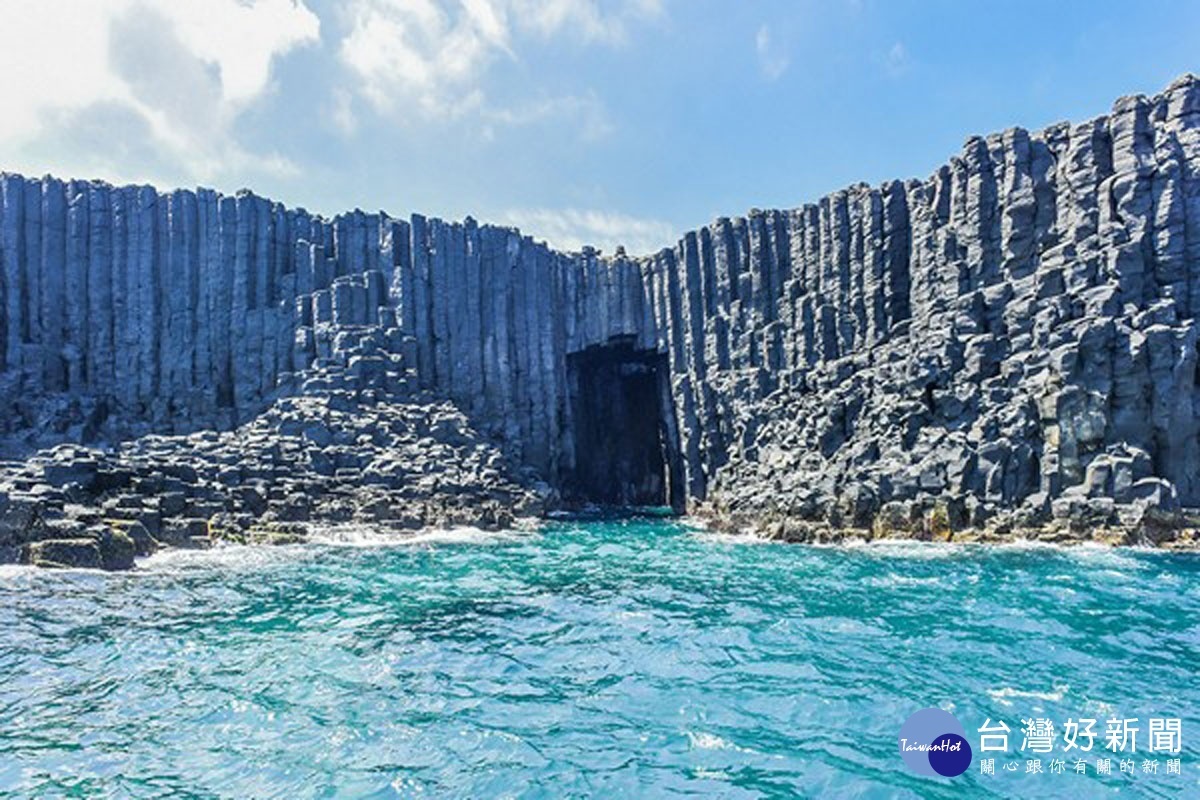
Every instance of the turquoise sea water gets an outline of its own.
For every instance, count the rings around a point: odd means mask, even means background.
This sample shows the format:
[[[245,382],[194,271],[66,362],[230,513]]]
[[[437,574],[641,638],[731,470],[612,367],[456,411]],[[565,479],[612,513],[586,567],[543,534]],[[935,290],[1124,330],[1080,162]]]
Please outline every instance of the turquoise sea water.
[[[1132,792],[1145,796],[1200,797],[1200,558],[1108,550],[958,547],[914,544],[828,548],[758,543],[697,532],[675,521],[644,518],[556,523],[539,532],[433,534],[386,546],[369,535],[337,534],[345,543],[174,554],[151,558],[137,574],[51,573],[11,567],[0,573],[0,792],[14,796],[219,797],[790,797],[1093,796]],[[1090,753],[1087,774],[1051,773],[1047,754],[1043,774],[1023,774],[1030,754],[1019,753],[1021,717],[1113,717],[1141,718],[1136,773],[1097,778]],[[978,760],[959,778],[924,778],[906,772],[897,751],[898,730],[909,713],[931,704],[952,711],[975,748],[984,718],[1003,719],[1013,730],[1010,757],[1021,771],[982,776]],[[1144,755],[1146,723],[1150,716],[1182,718],[1181,774],[1166,774],[1166,755]],[[1157,775],[1141,772],[1146,758],[1158,758]]]

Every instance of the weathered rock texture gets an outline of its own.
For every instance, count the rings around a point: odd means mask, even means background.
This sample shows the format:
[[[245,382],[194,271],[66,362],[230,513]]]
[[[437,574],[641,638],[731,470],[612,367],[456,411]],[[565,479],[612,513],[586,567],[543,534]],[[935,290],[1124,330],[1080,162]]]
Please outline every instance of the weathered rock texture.
[[[396,396],[421,390],[453,401],[488,439],[559,487],[579,487],[595,448],[580,450],[579,393],[594,380],[576,370],[581,354],[618,346],[657,366],[658,401],[644,411],[658,417],[665,499],[726,515],[887,531],[981,528],[997,520],[1037,526],[1056,518],[1097,526],[1138,523],[1200,503],[1200,382],[1196,352],[1200,303],[1200,82],[1188,75],[1157,96],[1122,98],[1109,115],[1080,124],[976,137],[928,180],[854,186],[806,206],[719,219],[649,258],[556,252],[511,229],[355,212],[327,220],[244,193],[234,196],[5,175],[0,183],[0,419],[12,451],[67,440],[111,442],[152,432],[225,431],[256,417],[277,397],[298,392],[346,348],[342,339],[371,331],[398,366]],[[367,355],[345,366],[360,373],[385,372],[380,355]],[[654,486],[636,467],[615,465],[615,480]]]
[[[312,369],[294,396],[279,399],[257,417],[231,431],[142,436],[105,451],[62,444],[0,468],[0,562],[22,561],[45,566],[129,568],[136,554],[145,555],[162,546],[203,548],[215,540],[291,543],[307,538],[310,523],[368,523],[377,528],[403,531],[432,526],[510,527],[517,517],[539,516],[555,493],[532,472],[478,434],[454,404],[413,388],[402,358],[387,353],[388,342],[377,327],[341,332],[332,359]]]

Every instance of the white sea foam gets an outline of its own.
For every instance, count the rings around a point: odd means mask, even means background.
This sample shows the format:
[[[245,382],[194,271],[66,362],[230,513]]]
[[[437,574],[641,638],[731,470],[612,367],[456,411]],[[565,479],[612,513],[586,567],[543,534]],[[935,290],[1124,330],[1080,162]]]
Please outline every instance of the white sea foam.
[[[938,585],[942,582],[942,578],[938,576],[917,577],[913,576],[903,575],[896,573],[890,573],[885,576],[868,578],[866,582],[869,585],[881,587],[904,586]]]
[[[862,541],[854,540],[830,546],[848,549],[860,549],[873,556],[895,557],[909,559],[942,559],[955,557],[970,552],[960,544],[898,539]]]
[[[1098,543],[1089,542],[1075,547],[1064,548],[1064,552],[1069,553],[1093,565],[1100,565],[1119,570],[1141,570],[1149,567],[1149,562],[1138,557],[1152,551],[1142,548],[1114,547]]]
[[[1049,542],[1025,539],[1016,539],[998,542],[937,542],[904,538],[874,539],[870,540],[854,537],[838,542],[798,542],[797,546],[834,550],[859,550],[869,554],[900,558],[939,559],[989,551],[1010,552],[1032,551],[1062,554],[1120,569],[1147,570],[1151,565],[1138,557],[1147,554],[1158,554],[1162,551],[1142,546],[1116,546],[1094,541],[1072,542]],[[779,543],[748,528],[736,533],[706,530],[701,523],[692,534],[706,541],[746,544],[771,544]]]
[[[206,549],[167,548],[147,557],[137,559],[136,568],[130,575],[137,576],[151,576],[218,567],[225,571],[256,570],[274,565],[305,558],[303,547],[291,545],[246,545],[222,542]]]
[[[1,564],[0,569],[0,582],[8,582],[40,577],[57,576],[62,579],[71,576],[85,576],[89,575],[100,576],[113,574],[102,569],[96,568],[74,567],[56,567],[52,569],[39,567],[28,564]]]
[[[486,531],[478,528],[465,526],[446,529],[429,529],[412,532],[396,531],[361,524],[343,524],[316,528],[304,542],[280,545],[219,542],[207,549],[191,549],[171,548],[162,550],[137,562],[138,569],[129,574],[157,574],[218,566],[228,570],[253,570],[289,562],[316,560],[324,548],[340,548],[429,547],[460,544],[485,545],[525,539],[534,534],[527,530]]]
[[[705,731],[685,731],[692,749],[707,750],[727,750],[745,753],[753,753],[757,751],[739,746],[714,734]]]
[[[995,701],[1006,706],[1013,706],[1013,698],[1028,699],[1055,702],[1060,702],[1069,690],[1069,684],[1056,684],[1051,691],[1032,691],[1020,690],[1010,687],[988,690],[987,694]]]
[[[218,567],[228,570],[254,570],[282,563],[316,559],[324,547],[375,548],[398,547],[431,547],[439,545],[490,545],[522,540],[537,535],[539,521],[526,518],[515,521],[512,530],[488,531],[471,526],[413,531],[393,531],[368,525],[346,524],[316,528],[304,542],[284,545],[217,542],[205,549],[166,548],[136,560],[136,568],[130,572],[110,573],[103,570],[78,568],[56,569],[53,573],[30,565],[0,564],[0,581],[8,582],[38,575],[84,574],[145,576]]]
[[[697,528],[689,531],[690,536],[706,544],[743,546],[748,545],[768,545],[774,543],[770,540],[747,531],[742,533],[732,533],[702,528]]]
[[[512,529],[497,531],[489,531],[473,526],[462,526],[445,529],[426,529],[414,532],[392,531],[367,525],[346,524],[320,528],[308,538],[311,543],[337,546],[360,547],[380,547],[419,546],[445,544],[494,544],[515,541],[529,538],[531,531],[527,529]]]

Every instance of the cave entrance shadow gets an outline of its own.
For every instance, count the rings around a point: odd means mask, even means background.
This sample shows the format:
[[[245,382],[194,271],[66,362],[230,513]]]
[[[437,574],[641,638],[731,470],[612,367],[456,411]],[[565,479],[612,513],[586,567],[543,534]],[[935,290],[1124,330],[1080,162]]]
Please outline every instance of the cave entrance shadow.
[[[666,355],[655,350],[636,349],[633,337],[621,337],[567,356],[573,454],[573,465],[565,475],[564,487],[567,500],[623,507],[669,506],[676,511],[683,511],[684,499],[677,431],[671,405],[669,370]]]

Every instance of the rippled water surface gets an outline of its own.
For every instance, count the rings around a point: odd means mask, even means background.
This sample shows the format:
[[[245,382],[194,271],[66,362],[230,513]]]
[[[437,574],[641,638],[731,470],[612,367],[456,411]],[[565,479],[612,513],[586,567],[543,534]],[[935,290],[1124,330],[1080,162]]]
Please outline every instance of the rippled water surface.
[[[18,796],[425,797],[911,796],[1091,796],[1129,791],[1148,796],[1200,796],[1200,561],[1193,557],[1106,550],[998,549],[917,545],[823,548],[755,543],[696,532],[674,521],[642,519],[557,523],[538,533],[426,535],[404,544],[330,544],[163,555],[149,560],[136,574],[51,573],[11,567],[0,573],[0,787]],[[1021,717],[1141,717],[1183,718],[1182,775],[1136,773],[1105,778],[1068,774],[979,773],[978,761],[957,779],[927,779],[905,773],[896,750],[899,726],[912,711],[933,704],[949,709],[964,723],[973,746],[985,716],[1011,725],[1015,760]]]

